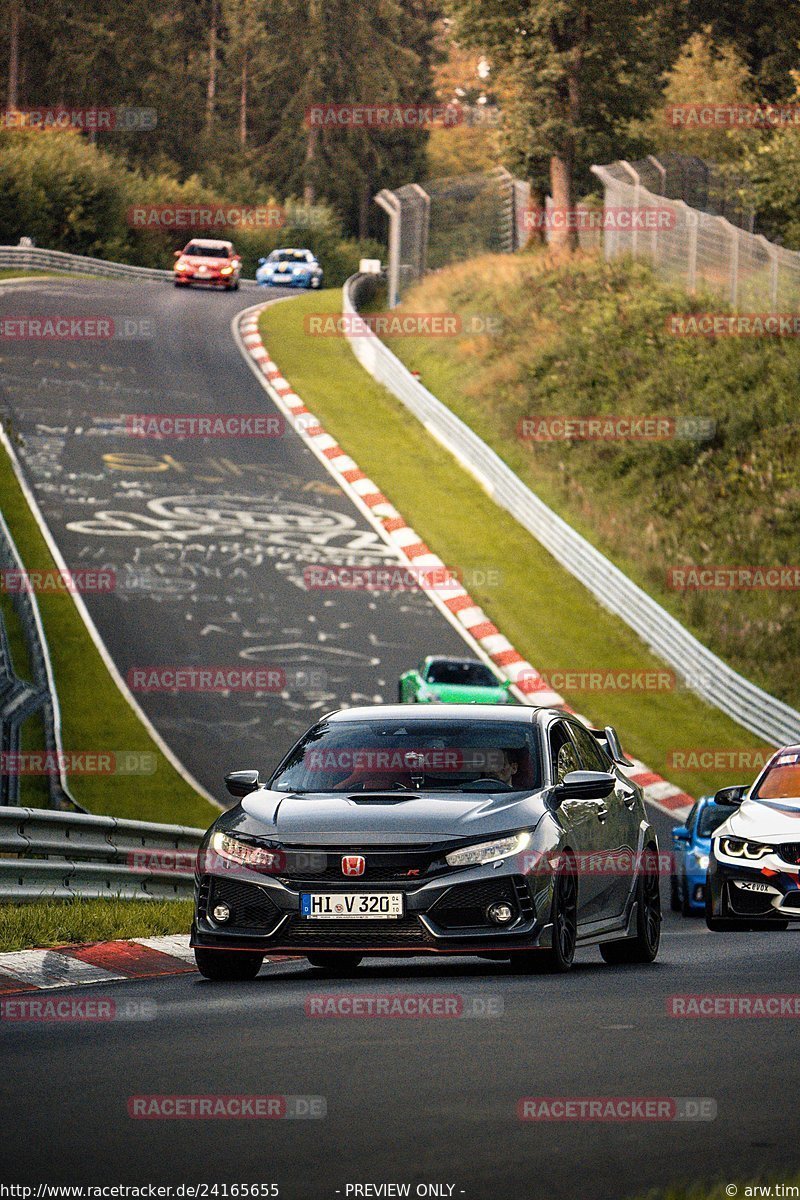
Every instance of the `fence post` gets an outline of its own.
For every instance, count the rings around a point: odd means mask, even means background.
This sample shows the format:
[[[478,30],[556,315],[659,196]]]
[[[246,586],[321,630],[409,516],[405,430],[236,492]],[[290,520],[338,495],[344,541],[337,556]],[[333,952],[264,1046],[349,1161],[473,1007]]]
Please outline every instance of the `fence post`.
[[[739,230],[728,221],[726,222],[733,240],[730,244],[730,307],[735,308],[739,293]]]
[[[675,201],[685,209],[685,214],[689,230],[689,240],[687,270],[687,290],[693,295],[696,291],[697,263],[698,235],[699,213],[689,208],[683,201]]]
[[[778,307],[779,260],[778,248],[767,240],[763,235],[755,235],[756,239],[767,254],[770,261],[770,306],[772,312],[776,312]]]
[[[634,189],[633,204],[634,212],[638,213],[640,202],[641,180],[639,175],[627,160],[620,160],[620,165],[633,177],[634,183]],[[634,258],[637,258],[638,240],[638,230],[634,220],[631,236],[631,253]]]
[[[375,202],[389,215],[389,262],[388,285],[388,307],[393,308],[399,303],[400,223],[401,206],[395,194],[387,189],[382,189],[375,197]]]

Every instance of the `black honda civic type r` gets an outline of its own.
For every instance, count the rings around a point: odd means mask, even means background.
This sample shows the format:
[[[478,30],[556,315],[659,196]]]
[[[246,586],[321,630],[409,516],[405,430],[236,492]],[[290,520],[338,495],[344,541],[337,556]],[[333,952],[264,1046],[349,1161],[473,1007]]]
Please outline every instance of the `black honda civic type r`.
[[[577,947],[597,944],[608,963],[652,962],[658,952],[661,922],[656,835],[645,810],[641,791],[620,769],[627,764],[614,729],[591,730],[563,711],[519,706],[441,705],[433,707],[388,706],[355,708],[327,715],[300,738],[265,784],[254,769],[227,775],[227,788],[240,801],[213,824],[199,851],[192,941],[199,970],[209,979],[248,979],[256,976],[266,954],[295,954],[333,972],[353,970],[364,956],[451,954],[511,960],[522,969],[567,971]]]

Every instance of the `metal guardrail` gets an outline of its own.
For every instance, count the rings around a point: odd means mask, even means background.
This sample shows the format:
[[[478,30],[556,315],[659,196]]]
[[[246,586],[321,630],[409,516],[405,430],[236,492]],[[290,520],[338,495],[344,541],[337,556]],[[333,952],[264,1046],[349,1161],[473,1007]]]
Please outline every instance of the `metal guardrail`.
[[[173,278],[173,271],[110,262],[100,259],[58,251],[30,247],[0,246],[0,269],[42,270],[84,274],[113,278],[123,277],[163,282]],[[254,280],[240,279],[240,285],[245,288],[258,287]]]
[[[684,684],[737,723],[776,746],[800,741],[800,713],[740,675],[692,635],[688,630],[534,494],[486,443],[417,380],[377,336],[349,336],[350,346],[361,365],[402,402],[487,490],[497,504],[504,508],[550,552],[555,559],[588,589],[605,608],[618,616],[643,639],[650,649],[672,667]],[[357,312],[360,289],[374,287],[374,276],[352,275],[343,288],[343,310],[347,315]]]
[[[191,897],[193,890],[194,860],[205,832],[201,829],[82,814],[70,814],[19,807],[0,809],[0,901],[31,902],[44,898],[60,899],[85,898],[170,899]]]
[[[50,656],[36,597],[32,590],[22,588],[9,590],[9,598],[23,631],[32,678],[30,683],[17,675],[12,661],[5,624],[0,611],[0,752],[13,755],[19,753],[22,727],[30,718],[40,714],[43,723],[45,748],[53,765],[48,775],[50,802],[54,808],[84,811],[71,795],[63,768],[60,711]],[[16,572],[20,579],[25,575],[25,566],[4,518],[0,512],[0,570]],[[19,804],[20,777],[19,773],[0,770],[0,806]]]

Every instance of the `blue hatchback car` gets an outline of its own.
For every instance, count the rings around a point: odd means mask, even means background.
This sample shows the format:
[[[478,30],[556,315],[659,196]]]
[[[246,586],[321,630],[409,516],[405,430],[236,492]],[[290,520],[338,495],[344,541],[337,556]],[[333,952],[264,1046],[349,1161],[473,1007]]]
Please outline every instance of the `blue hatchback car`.
[[[715,803],[713,794],[702,796],[693,806],[685,825],[675,826],[672,831],[673,863],[670,884],[670,895],[671,909],[687,917],[704,911],[706,882],[712,833],[736,810],[736,806]]]
[[[259,264],[255,274],[256,283],[263,286],[301,287],[316,290],[322,286],[323,270],[317,259],[310,250],[299,248],[283,248],[274,250],[267,257],[259,259]]]

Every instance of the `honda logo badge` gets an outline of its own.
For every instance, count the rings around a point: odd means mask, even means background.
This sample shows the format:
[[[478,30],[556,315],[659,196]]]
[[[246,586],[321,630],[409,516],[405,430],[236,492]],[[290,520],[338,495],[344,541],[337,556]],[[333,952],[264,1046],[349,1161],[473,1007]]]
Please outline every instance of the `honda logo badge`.
[[[341,860],[341,867],[343,875],[350,877],[363,875],[365,871],[366,861],[364,857],[360,855],[344,855]]]

